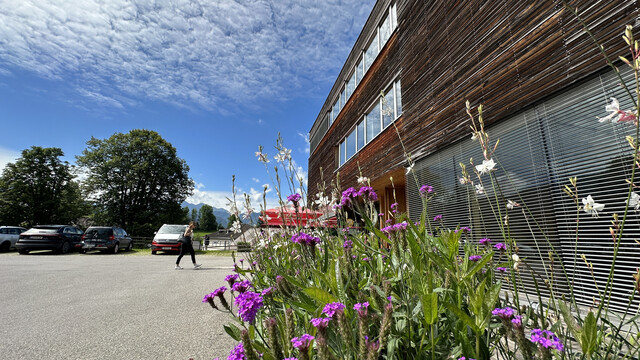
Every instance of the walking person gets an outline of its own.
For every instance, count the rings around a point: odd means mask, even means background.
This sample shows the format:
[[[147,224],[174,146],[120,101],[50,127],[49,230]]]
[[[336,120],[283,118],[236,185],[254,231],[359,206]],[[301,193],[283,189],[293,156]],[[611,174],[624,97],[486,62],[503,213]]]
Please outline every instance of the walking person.
[[[207,233],[204,237],[204,250],[207,250],[210,243],[210,238],[208,234]]]
[[[192,238],[193,230],[197,224],[192,221],[187,228],[182,236],[178,240],[181,245],[179,255],[176,261],[175,269],[179,270],[183,269],[179,264],[182,258],[186,252],[190,253],[194,269],[197,269],[201,267],[201,264],[197,264],[195,258],[195,252],[192,245]]]

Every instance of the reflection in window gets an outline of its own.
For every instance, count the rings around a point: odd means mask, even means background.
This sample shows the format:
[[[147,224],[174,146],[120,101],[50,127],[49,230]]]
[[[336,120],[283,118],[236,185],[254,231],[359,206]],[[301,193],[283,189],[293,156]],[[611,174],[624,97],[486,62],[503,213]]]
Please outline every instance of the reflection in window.
[[[346,89],[345,94],[347,99],[352,95],[355,89],[356,85],[356,79],[355,72],[353,72],[346,85]]]
[[[382,106],[383,128],[386,128],[395,119],[394,102],[394,96],[393,87],[391,87],[384,97],[382,102]]]
[[[350,158],[355,154],[356,150],[356,133],[355,128],[349,135],[346,140],[346,159]]]
[[[376,34],[371,41],[366,50],[364,55],[365,61],[365,71],[369,69],[371,66],[378,53],[378,47],[377,32]]]
[[[369,142],[380,132],[381,128],[380,110],[380,106],[379,101],[375,106],[366,116],[366,142]]]
[[[402,105],[400,81],[396,81],[394,85],[395,91],[395,101],[396,113],[396,117],[401,115],[402,113]]]
[[[386,44],[387,40],[389,39],[391,34],[391,29],[390,18],[388,15],[380,27],[380,32],[379,30],[380,36],[380,44],[382,45]]]
[[[365,143],[365,123],[366,122],[362,121],[357,125],[357,150],[359,150],[364,147]]]

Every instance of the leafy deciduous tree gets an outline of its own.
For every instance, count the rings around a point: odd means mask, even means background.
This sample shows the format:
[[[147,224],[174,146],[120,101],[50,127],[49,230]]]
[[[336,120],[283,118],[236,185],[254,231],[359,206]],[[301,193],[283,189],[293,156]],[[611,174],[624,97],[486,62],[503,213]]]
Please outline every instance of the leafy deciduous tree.
[[[214,231],[218,229],[218,225],[217,220],[213,212],[213,207],[209,205],[204,204],[200,210],[200,220],[199,225],[201,230]]]
[[[83,151],[83,155],[77,157],[77,162],[87,174],[84,184],[84,189],[93,201],[97,212],[107,221],[125,227],[129,233],[139,235],[149,235],[163,223],[181,223],[184,219],[184,213],[180,205],[192,192],[194,183],[188,176],[189,168],[185,161],[177,156],[176,149],[155,131],[140,129],[135,129],[126,134],[116,133],[106,140],[91,138],[87,143],[88,147]]]
[[[10,225],[22,224],[28,226],[40,224],[65,223],[75,222],[88,211],[87,207],[82,198],[78,184],[74,182],[69,163],[60,159],[64,154],[60,148],[46,148],[34,146],[29,149],[23,150],[20,158],[14,163],[7,164],[0,178],[0,223]]]

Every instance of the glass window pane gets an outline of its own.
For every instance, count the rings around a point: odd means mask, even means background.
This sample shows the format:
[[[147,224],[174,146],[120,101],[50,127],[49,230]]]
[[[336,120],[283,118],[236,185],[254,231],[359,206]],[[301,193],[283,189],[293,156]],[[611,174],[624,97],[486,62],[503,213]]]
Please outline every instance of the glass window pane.
[[[396,8],[396,4],[395,4],[391,7],[390,11],[391,15],[391,29],[393,32],[397,26],[397,17]]]
[[[380,41],[381,47],[385,46],[384,45],[388,40],[391,34],[391,29],[390,18],[388,15],[380,27]]]
[[[334,103],[332,111],[332,116],[334,121],[336,119],[340,111],[339,104],[339,100],[337,100],[336,103]]]
[[[348,100],[353,93],[355,89],[356,84],[355,77],[355,71],[354,71],[349,79],[349,80],[346,85],[346,99]]]
[[[359,150],[363,148],[365,143],[364,124],[365,124],[364,120],[357,125],[357,149]]]
[[[380,117],[380,106],[379,101],[374,108],[366,115],[366,143],[370,142],[380,131],[381,126]]]
[[[400,81],[395,82],[395,92],[396,116],[400,116],[402,113],[402,105]]]
[[[393,86],[385,95],[383,102],[382,114],[383,118],[383,128],[386,128],[395,119],[394,112],[394,97]]]
[[[346,102],[345,99],[345,92],[344,87],[340,94],[340,108],[341,110],[344,106]]]
[[[356,67],[356,72],[355,70],[356,76],[356,84],[357,84],[362,80],[363,76],[363,57],[361,57]]]
[[[348,159],[350,158],[355,154],[356,150],[356,133],[355,128],[349,135],[346,140],[346,158]]]
[[[377,33],[376,31],[376,36],[374,36],[367,48],[365,52],[365,73],[367,69],[368,70],[377,56],[379,50],[378,49]]]

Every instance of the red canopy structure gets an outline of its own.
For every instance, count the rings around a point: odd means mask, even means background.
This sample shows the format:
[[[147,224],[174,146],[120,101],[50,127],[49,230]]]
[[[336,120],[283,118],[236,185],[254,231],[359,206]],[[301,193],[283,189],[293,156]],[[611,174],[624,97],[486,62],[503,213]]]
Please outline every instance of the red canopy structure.
[[[307,226],[316,227],[320,226],[337,227],[337,222],[335,216],[327,218],[322,212],[299,208],[297,210],[293,207],[284,207],[278,208],[268,209],[262,212],[260,219],[264,226]]]

